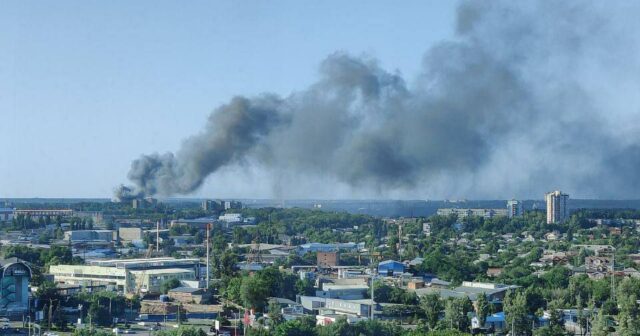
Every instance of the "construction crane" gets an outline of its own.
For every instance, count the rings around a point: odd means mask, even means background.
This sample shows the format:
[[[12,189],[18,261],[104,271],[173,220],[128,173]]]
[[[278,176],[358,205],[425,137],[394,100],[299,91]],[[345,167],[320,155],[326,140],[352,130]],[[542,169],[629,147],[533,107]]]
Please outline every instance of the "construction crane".
[[[144,279],[146,275],[146,269],[144,269],[137,280],[136,285],[136,291],[135,295],[139,297],[141,292]],[[153,244],[149,244],[147,251],[145,255],[145,259],[149,259],[152,256],[154,248]]]

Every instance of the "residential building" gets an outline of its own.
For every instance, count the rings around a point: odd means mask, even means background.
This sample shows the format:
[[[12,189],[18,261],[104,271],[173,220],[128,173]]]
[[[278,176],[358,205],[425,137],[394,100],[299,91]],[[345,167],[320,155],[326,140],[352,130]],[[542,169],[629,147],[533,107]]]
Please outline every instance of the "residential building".
[[[614,260],[613,262],[613,257],[603,256],[586,256],[585,259],[585,270],[588,272],[607,272],[611,270],[613,266]]]
[[[224,205],[222,201],[218,200],[204,200],[202,203],[202,209],[205,211],[220,211],[224,209]]]
[[[513,199],[507,202],[507,211],[509,218],[511,218],[521,216],[524,214],[523,206],[523,202]]]
[[[557,190],[552,192],[545,194],[546,209],[547,215],[547,224],[558,224],[564,222],[568,217],[567,200],[568,202],[569,195]]]
[[[480,209],[458,208],[442,208],[437,210],[437,214],[441,216],[457,215],[458,219],[463,219],[467,217],[474,216],[482,217],[487,218],[492,218],[496,216],[507,216],[508,214],[507,209]]]
[[[71,217],[74,215],[74,211],[70,209],[22,209],[18,210],[14,210],[14,218],[20,215],[29,216],[33,219],[37,219],[43,217],[47,217],[54,218],[58,216],[65,217]]]
[[[238,201],[224,201],[222,202],[223,208],[224,210],[235,209],[242,209],[242,203]]]
[[[426,222],[424,223],[423,224],[423,232],[427,237],[431,236],[431,224],[430,222]]]

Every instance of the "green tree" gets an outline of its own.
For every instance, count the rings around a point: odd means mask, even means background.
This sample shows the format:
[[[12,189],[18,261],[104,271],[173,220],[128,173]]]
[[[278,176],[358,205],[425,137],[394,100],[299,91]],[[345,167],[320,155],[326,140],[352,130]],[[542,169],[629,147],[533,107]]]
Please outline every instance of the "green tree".
[[[313,281],[309,279],[298,279],[295,285],[297,294],[307,296],[314,295],[315,289]]]
[[[476,305],[477,306],[476,313],[479,323],[481,327],[485,325],[488,314],[489,316],[490,308],[490,304],[487,297],[485,293],[481,293],[477,300]]]
[[[276,300],[270,300],[268,308],[269,318],[271,322],[272,327],[274,327],[281,323],[283,321],[283,317],[281,312],[281,308],[280,306]]]
[[[157,332],[155,336],[207,336],[206,332],[199,328],[192,326],[181,326],[175,329],[169,330],[165,330]]]
[[[472,304],[468,297],[464,297],[460,298],[451,299],[447,300],[445,306],[445,314],[443,322],[443,326],[446,328],[454,329],[462,331],[468,331],[469,327],[469,323],[468,314],[473,308]]]
[[[170,291],[169,290],[179,287],[180,287],[181,284],[179,280],[175,278],[172,278],[161,283],[161,292],[165,294],[166,294]]]
[[[443,306],[439,295],[434,293],[435,294],[429,294],[422,296],[420,301],[420,305],[423,310],[425,314],[426,325],[428,326],[429,330],[433,330],[436,328],[439,318],[439,313],[443,310]]]
[[[610,332],[609,321],[602,309],[600,309],[592,325],[591,332],[592,336],[608,336]]]
[[[516,293],[510,291],[507,295],[504,301],[504,310],[507,324],[507,328],[511,331],[512,335],[531,335],[531,323],[529,319],[527,302],[525,293],[521,291]]]
[[[263,310],[266,298],[269,296],[269,289],[263,282],[263,281],[256,276],[251,277],[247,277],[243,278],[241,287],[240,288],[240,295],[244,306],[248,308],[252,308],[258,311],[262,311]]]
[[[113,336],[113,334],[109,332],[103,330],[91,328],[79,328],[74,330],[73,335],[76,336]]]
[[[315,324],[315,320],[309,316],[304,318],[298,319],[285,322],[277,326],[273,334],[276,336],[312,336],[316,335]]]

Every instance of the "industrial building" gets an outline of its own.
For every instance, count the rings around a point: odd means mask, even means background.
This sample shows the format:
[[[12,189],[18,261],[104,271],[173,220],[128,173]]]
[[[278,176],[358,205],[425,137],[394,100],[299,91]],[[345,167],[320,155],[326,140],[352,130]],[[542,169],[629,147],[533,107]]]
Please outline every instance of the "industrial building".
[[[378,266],[378,274],[386,276],[392,276],[401,275],[405,270],[405,266],[403,263],[396,261],[392,260],[388,260],[386,261],[380,262]]]
[[[318,314],[341,315],[361,317],[366,317],[370,316],[372,308],[375,304],[369,299],[349,300],[304,296],[300,296],[300,302],[304,309]]]
[[[183,281],[200,279],[200,259],[151,258],[147,259],[130,259],[96,260],[89,261],[87,265],[51,265],[49,272],[53,277],[56,283],[83,285],[106,285],[124,293],[133,294],[140,292],[148,294],[160,294],[160,287],[163,282],[173,279],[177,279]]]
[[[84,242],[111,242],[116,239],[114,230],[76,230],[72,231],[68,231],[64,233],[64,240],[65,240],[71,243]]]
[[[11,221],[14,217],[14,209],[10,208],[0,208],[0,222],[5,221]]]
[[[143,239],[143,235],[142,230],[140,227],[120,227],[118,230],[118,234],[120,241],[124,244],[131,243],[135,241],[140,241]]]
[[[354,252],[364,248],[364,243],[355,243],[352,242],[348,243],[334,243],[330,244],[318,243],[309,243],[298,246],[298,253],[301,254],[319,252],[327,252],[348,251],[352,251]]]
[[[348,300],[352,300],[363,299],[370,287],[365,283],[357,283],[352,283],[343,284],[329,283],[322,283],[322,290],[317,290],[315,293],[316,297],[329,298],[341,299]]]
[[[340,258],[340,254],[337,252],[318,252],[317,255],[317,266],[323,268],[329,268],[337,266],[339,266]]]

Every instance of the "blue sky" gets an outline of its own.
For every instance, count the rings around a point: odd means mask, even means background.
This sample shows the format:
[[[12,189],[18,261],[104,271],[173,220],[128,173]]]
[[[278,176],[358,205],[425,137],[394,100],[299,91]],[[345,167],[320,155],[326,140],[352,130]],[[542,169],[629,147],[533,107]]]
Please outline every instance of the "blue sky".
[[[199,131],[211,110],[236,94],[253,95],[263,92],[273,92],[285,95],[314,82],[318,65],[329,53],[340,51],[377,58],[384,69],[397,70],[410,80],[419,71],[422,57],[430,45],[454,35],[455,2],[447,1],[407,1],[401,6],[391,1],[62,1],[43,2],[19,0],[3,1],[0,16],[0,140],[3,148],[3,159],[0,164],[0,197],[109,197],[115,185],[125,182],[130,162],[141,154],[176,150],[184,138]],[[227,197],[269,197],[269,188],[266,183],[258,186],[226,184],[207,184],[195,195]]]

